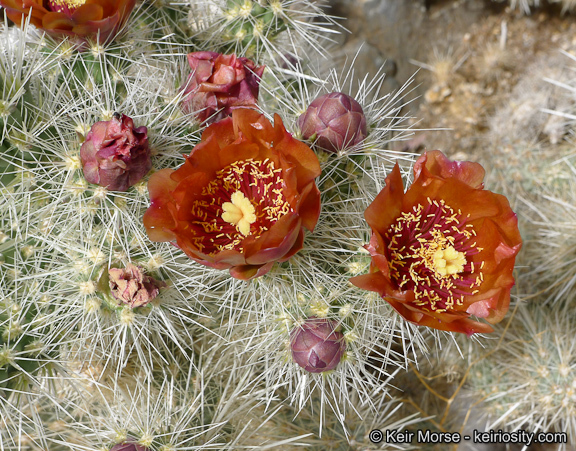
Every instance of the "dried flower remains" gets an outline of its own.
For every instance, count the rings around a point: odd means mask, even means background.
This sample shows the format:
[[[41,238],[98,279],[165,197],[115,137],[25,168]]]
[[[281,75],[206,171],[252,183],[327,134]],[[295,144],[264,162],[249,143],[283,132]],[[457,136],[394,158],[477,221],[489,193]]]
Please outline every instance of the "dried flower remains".
[[[130,117],[116,113],[111,120],[98,122],[93,125],[80,149],[80,157],[85,178],[88,182],[105,187],[110,190],[125,191],[143,178],[151,168],[150,152],[146,126],[134,127],[133,121]]]
[[[265,66],[257,66],[254,62],[247,58],[234,55],[225,55],[214,52],[193,52],[188,55],[188,62],[192,71],[189,75],[186,84],[182,87],[184,91],[183,110],[189,113],[193,113],[201,124],[211,124],[231,115],[232,111],[237,108],[248,107],[255,107],[258,101],[259,85]]]

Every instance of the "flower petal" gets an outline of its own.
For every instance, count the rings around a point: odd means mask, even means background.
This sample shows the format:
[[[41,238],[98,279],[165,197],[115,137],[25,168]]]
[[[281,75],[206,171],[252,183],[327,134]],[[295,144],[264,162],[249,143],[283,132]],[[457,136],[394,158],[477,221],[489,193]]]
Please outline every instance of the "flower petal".
[[[299,213],[302,220],[302,225],[311,232],[313,232],[319,218],[321,207],[320,191],[314,183],[311,183],[304,188],[300,197],[302,199],[298,204]]]
[[[287,214],[282,217],[275,223],[271,229],[266,232],[256,240],[250,240],[246,239],[243,244],[247,263],[252,264],[262,264],[271,260],[279,260],[287,253],[291,250],[299,234],[301,222],[300,218],[294,214]]]
[[[170,177],[173,171],[170,169],[164,169],[152,174],[148,183],[148,188],[152,204],[145,213],[143,218],[143,222],[149,237],[152,241],[171,241],[175,239],[175,234],[171,231],[176,228],[176,222],[173,215],[175,213],[174,208],[170,205],[174,202],[171,193],[171,188],[174,189],[177,185]]]
[[[376,230],[383,234],[387,231],[390,226],[401,213],[403,206],[404,188],[400,171],[398,164],[396,164],[391,172],[387,177],[385,181],[385,186],[366,210],[364,215],[367,222],[373,230]]]
[[[248,280],[254,278],[259,277],[269,272],[274,262],[270,262],[266,264],[259,266],[247,265],[235,266],[230,268],[230,273],[232,277],[242,280]]]
[[[420,326],[430,327],[439,330],[453,332],[464,333],[470,336],[475,333],[489,333],[494,330],[490,325],[472,320],[464,316],[458,319],[454,319],[447,321],[448,317],[435,317],[424,313],[420,310],[412,309],[405,304],[399,303],[393,300],[386,299],[395,310],[406,320]]]
[[[298,183],[298,189],[312,181],[322,173],[318,159],[309,146],[294,138],[286,130],[280,117],[276,113],[274,117],[275,147],[278,149],[286,156],[287,160],[295,164]]]
[[[98,21],[104,19],[104,8],[99,4],[90,3],[86,3],[78,8],[72,15],[72,19],[78,24],[83,24],[89,21]]]
[[[61,13],[53,12],[48,12],[43,16],[42,21],[42,28],[49,30],[55,30],[55,29],[68,31],[74,29],[75,23],[72,19]]]
[[[282,261],[280,262],[286,261],[294,255],[303,248],[304,238],[304,232],[301,228],[298,235],[291,249],[280,259],[277,261]]]
[[[372,258],[372,264],[374,264],[385,277],[390,277],[390,272],[389,263],[384,253],[385,246],[384,241],[379,233],[376,231],[372,233],[372,235],[369,244],[365,246],[366,250],[371,254]]]
[[[422,178],[422,182],[425,186],[427,179],[434,177],[445,179],[455,179],[460,181],[475,189],[482,189],[485,172],[484,168],[478,163],[466,161],[451,161],[439,150],[425,152],[416,162],[414,166],[414,173],[415,179]]]
[[[391,294],[391,293],[395,292],[395,288],[389,278],[385,277],[381,272],[373,272],[368,274],[356,276],[349,279],[351,283],[359,288],[378,293],[382,296]]]

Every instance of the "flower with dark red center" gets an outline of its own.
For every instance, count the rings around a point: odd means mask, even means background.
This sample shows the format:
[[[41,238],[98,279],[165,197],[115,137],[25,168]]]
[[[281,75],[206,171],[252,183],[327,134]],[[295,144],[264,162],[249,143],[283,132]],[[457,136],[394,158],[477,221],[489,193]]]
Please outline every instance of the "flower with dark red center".
[[[449,161],[439,150],[424,153],[414,166],[415,180],[405,194],[398,164],[386,180],[386,185],[366,211],[365,217],[372,230],[371,242],[366,246],[372,257],[371,273],[350,279],[358,287],[377,292],[408,321],[440,330],[460,332],[468,334],[491,332],[492,328],[487,324],[472,320],[471,315],[485,319],[493,324],[502,320],[508,310],[511,288],[514,284],[513,271],[515,258],[522,244],[516,218],[505,197],[483,189],[484,170],[478,163]]]
[[[337,322],[323,318],[309,317],[304,324],[292,330],[290,336],[290,346],[293,359],[299,366],[312,373],[319,373],[335,369],[340,362],[344,354],[346,347],[343,334],[337,330]]]
[[[116,191],[125,191],[143,178],[151,168],[150,152],[147,135],[147,129],[144,125],[135,129],[133,121],[129,116],[116,114],[110,121],[99,121],[93,125],[80,149],[81,162],[85,178],[90,183],[97,184]]]
[[[188,54],[188,62],[192,70],[184,87],[184,95],[183,108],[185,112],[194,113],[197,119],[204,124],[213,123],[231,115],[234,109],[242,107],[253,107],[257,105],[260,80],[266,66],[257,66],[250,59],[233,55],[225,55],[214,52],[195,52]]]
[[[202,264],[219,269],[229,269],[232,276],[241,279],[248,279],[267,273],[275,261],[285,261],[303,247],[304,227],[312,232],[318,220],[320,209],[320,194],[313,180],[321,174],[318,159],[308,146],[292,137],[285,129],[279,116],[275,116],[273,126],[262,114],[250,109],[233,110],[232,116],[208,127],[203,134],[201,142],[194,148],[184,164],[177,170],[165,169],[153,174],[148,184],[152,204],[144,216],[144,223],[151,241],[174,241],[189,257]]]
[[[26,21],[26,17],[30,15],[30,22],[37,27],[56,37],[66,36],[73,37],[78,37],[83,40],[87,38],[98,38],[101,43],[110,41],[124,24],[135,5],[135,0],[0,0],[0,4],[6,9],[8,17],[18,25]]]
[[[166,287],[166,282],[159,281],[150,276],[146,275],[141,267],[129,263],[125,268],[110,268],[108,272],[109,280],[109,284],[111,295],[118,301],[119,305],[125,305],[134,308],[140,307],[145,305],[158,296],[160,288]]]
[[[367,122],[361,105],[352,97],[339,92],[333,92],[318,97],[310,104],[305,113],[298,118],[298,125],[301,130],[303,138],[309,140],[314,140],[317,146],[329,152],[337,152],[354,146],[362,142],[367,137]]]
[[[150,449],[136,443],[130,442],[125,442],[123,443],[114,445],[111,449],[110,451],[147,451]]]

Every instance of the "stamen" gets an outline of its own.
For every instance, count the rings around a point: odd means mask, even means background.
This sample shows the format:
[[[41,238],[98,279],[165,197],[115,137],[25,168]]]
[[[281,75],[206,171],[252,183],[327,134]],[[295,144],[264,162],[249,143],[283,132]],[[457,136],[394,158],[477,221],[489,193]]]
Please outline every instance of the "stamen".
[[[272,161],[268,159],[262,161],[250,159],[235,162],[217,172],[215,179],[202,189],[201,196],[192,203],[190,214],[195,218],[187,223],[194,235],[192,239],[195,245],[200,251],[211,255],[223,249],[232,249],[242,251],[242,241],[249,235],[257,239],[284,215],[293,211],[284,195],[284,182],[281,169],[275,167]]]
[[[473,261],[472,257],[482,251],[473,240],[476,234],[472,225],[468,224],[460,211],[457,213],[442,200],[435,200],[428,198],[428,206],[416,205],[408,212],[403,212],[385,233],[388,244],[387,256],[389,263],[391,277],[400,289],[413,291],[416,298],[414,302],[425,310],[440,312],[452,310],[463,303],[464,296],[473,294],[483,281],[483,261]]]
[[[65,6],[72,10],[76,9],[85,4],[87,0],[51,0],[51,4],[55,6]]]

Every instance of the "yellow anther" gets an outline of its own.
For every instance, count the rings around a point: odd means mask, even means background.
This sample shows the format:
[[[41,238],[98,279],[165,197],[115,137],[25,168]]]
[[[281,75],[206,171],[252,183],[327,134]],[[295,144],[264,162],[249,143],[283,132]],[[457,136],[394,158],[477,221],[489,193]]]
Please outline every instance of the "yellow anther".
[[[256,221],[255,209],[249,199],[240,191],[235,191],[231,197],[231,202],[226,202],[222,204],[223,213],[222,214],[222,219],[231,224],[236,226],[238,230],[242,235],[247,236],[250,234],[250,225]]]
[[[458,252],[454,247],[449,245],[445,248],[436,250],[433,256],[433,266],[435,271],[442,276],[458,274],[463,271],[466,264],[465,254],[462,252]]]
[[[74,9],[79,7],[85,4],[87,0],[53,0],[53,4],[55,5],[62,6],[64,5],[71,9]]]

